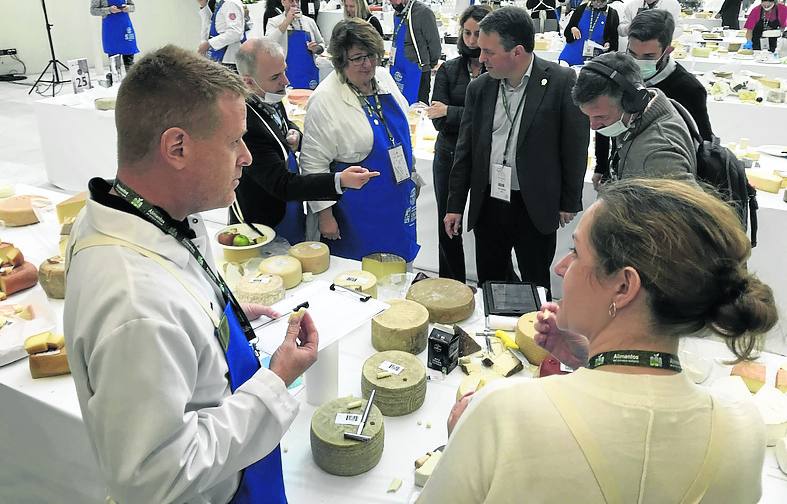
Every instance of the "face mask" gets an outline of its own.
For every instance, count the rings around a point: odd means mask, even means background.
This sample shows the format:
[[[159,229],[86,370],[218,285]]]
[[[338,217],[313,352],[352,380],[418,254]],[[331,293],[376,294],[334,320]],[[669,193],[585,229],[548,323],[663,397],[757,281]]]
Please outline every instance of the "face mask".
[[[627,131],[630,127],[623,123],[623,112],[621,118],[616,122],[612,124],[596,130],[596,132],[604,136],[609,137],[616,137]]]
[[[257,88],[257,95],[264,103],[271,104],[275,104],[279,103],[286,97],[286,93],[279,93],[265,92],[255,79],[252,80]],[[259,92],[264,92],[261,96]]]
[[[400,13],[404,10],[405,6],[404,2],[400,3],[402,4],[397,5],[393,5],[394,10],[398,13]]]
[[[654,76],[658,72],[657,65],[659,60],[644,60],[634,59],[635,63],[639,66],[641,76],[645,80],[647,80]]]
[[[462,44],[460,50],[460,52],[463,56],[471,58],[479,58],[481,51],[480,47],[473,49],[468,48],[466,45]]]

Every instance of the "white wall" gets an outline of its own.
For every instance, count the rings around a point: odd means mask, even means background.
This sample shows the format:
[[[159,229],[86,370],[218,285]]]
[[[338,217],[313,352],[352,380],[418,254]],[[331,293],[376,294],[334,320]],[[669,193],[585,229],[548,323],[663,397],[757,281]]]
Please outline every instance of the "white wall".
[[[135,0],[136,11],[130,15],[136,32],[139,47],[142,52],[171,43],[190,49],[195,49],[199,43],[200,24],[197,0]],[[19,56],[27,65],[28,74],[39,74],[50,59],[50,55],[42,7],[40,0],[0,0],[0,49],[16,47]],[[90,0],[46,0],[49,21],[53,25],[52,34],[57,58],[65,63],[70,59],[87,57],[92,67],[101,53],[100,18],[91,16],[89,12]]]

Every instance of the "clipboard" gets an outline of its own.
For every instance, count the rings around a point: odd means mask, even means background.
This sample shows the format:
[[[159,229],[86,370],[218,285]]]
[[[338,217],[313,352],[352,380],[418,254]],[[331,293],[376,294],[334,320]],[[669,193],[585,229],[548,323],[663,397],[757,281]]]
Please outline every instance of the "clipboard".
[[[526,313],[540,310],[542,302],[536,285],[524,282],[487,281],[483,285],[484,311],[486,317],[492,315],[518,317]]]

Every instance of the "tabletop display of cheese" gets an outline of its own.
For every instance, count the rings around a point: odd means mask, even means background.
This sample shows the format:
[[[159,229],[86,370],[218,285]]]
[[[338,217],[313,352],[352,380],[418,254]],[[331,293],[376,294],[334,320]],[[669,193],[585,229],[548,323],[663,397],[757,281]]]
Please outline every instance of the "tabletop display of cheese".
[[[373,346],[377,351],[398,350],[414,354],[419,354],[426,348],[427,342],[429,322],[429,311],[417,302],[401,299],[393,299],[386,301],[391,307],[373,318],[371,324],[371,341]]]
[[[289,249],[289,254],[297,259],[301,262],[303,272],[307,272],[317,274],[324,272],[329,268],[330,260],[330,252],[328,246],[322,242],[308,241],[296,244]]]
[[[374,403],[385,416],[399,416],[408,414],[420,408],[424,402],[426,391],[426,368],[418,358],[409,353],[395,350],[376,353],[363,364],[361,382],[362,396],[368,398],[373,388],[377,390]]]
[[[473,292],[467,285],[452,279],[438,278],[429,278],[414,283],[408,290],[406,298],[422,305],[429,311],[431,322],[450,324],[464,320],[471,316],[475,309],[475,300]]]
[[[357,270],[351,270],[342,273],[334,278],[333,283],[339,286],[358,291],[376,298],[377,296],[377,279],[374,274],[367,271]]]
[[[25,349],[29,356],[29,367],[32,378],[39,378],[66,374],[70,373],[63,335],[57,335],[50,332],[46,332],[27,338],[24,343]]]
[[[300,261],[288,255],[280,255],[267,258],[262,261],[259,266],[259,272],[280,276],[283,281],[285,289],[290,289],[298,285],[302,279],[302,269]]]
[[[549,355],[549,352],[537,344],[534,339],[537,332],[534,325],[537,319],[536,316],[538,312],[534,311],[522,315],[517,322],[516,329],[516,335],[515,339],[520,350],[530,363],[537,366]]]
[[[19,266],[14,267],[10,266],[0,266],[0,291],[7,296],[34,286],[38,281],[38,273],[36,267],[31,263],[25,261]]]
[[[59,203],[55,207],[58,221],[61,225],[69,218],[73,219],[77,216],[79,212],[86,204],[87,192],[81,192]]]
[[[731,374],[733,376],[740,376],[743,380],[747,387],[752,393],[756,393],[765,384],[766,378],[766,367],[762,364],[751,362],[742,362],[733,366]]]
[[[102,98],[98,98],[94,100],[94,104],[96,109],[102,111],[114,110],[116,105],[116,98],[112,97],[106,97]]]
[[[63,257],[59,256],[55,256],[46,260],[39,266],[38,273],[39,282],[46,293],[48,297],[55,299],[64,299],[65,295],[65,261]]]
[[[27,195],[16,195],[0,200],[0,220],[5,226],[12,227],[24,226],[37,223],[39,220],[34,208],[34,202],[38,200],[44,200],[45,198]]]
[[[358,424],[353,425],[337,424],[338,420],[346,414],[356,415],[359,422],[367,403],[366,399],[361,401],[354,397],[342,397],[329,402],[319,407],[312,416],[310,435],[312,456],[316,464],[325,471],[331,474],[341,476],[352,476],[364,473],[377,465],[381,458],[384,446],[384,427],[383,416],[375,401],[370,410],[368,418],[362,434],[373,438],[366,442],[343,438],[345,432],[356,433]],[[361,402],[360,406],[351,408],[347,406]]]
[[[758,409],[766,427],[766,446],[775,446],[777,442],[787,436],[787,396],[773,386],[765,385],[754,396],[754,402]]]
[[[278,275],[274,275],[263,273],[254,273],[243,276],[238,282],[235,290],[235,294],[239,302],[248,303],[257,303],[269,306],[283,299],[285,295],[284,280]]]
[[[362,270],[372,273],[379,282],[383,283],[387,282],[388,278],[391,274],[402,274],[406,272],[406,261],[398,255],[386,253],[375,253],[362,258]]]

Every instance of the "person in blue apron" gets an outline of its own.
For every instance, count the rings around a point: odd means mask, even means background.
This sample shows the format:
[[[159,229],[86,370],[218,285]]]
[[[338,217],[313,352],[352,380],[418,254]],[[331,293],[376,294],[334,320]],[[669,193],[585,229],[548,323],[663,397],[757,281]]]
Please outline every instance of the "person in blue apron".
[[[592,2],[579,5],[574,11],[565,29],[565,34],[566,43],[558,59],[567,63],[571,66],[578,65],[606,51],[618,51],[618,29],[619,19],[616,11],[608,7],[606,0],[592,0]]]
[[[278,42],[285,50],[287,66],[286,73],[292,87],[298,89],[315,89],[320,81],[319,70],[316,64],[316,56],[324,52],[324,42],[315,21],[311,18],[302,14],[300,9],[299,0],[283,0],[284,13],[270,19],[266,31],[267,36]]]
[[[760,5],[755,7],[751,12],[745,23],[746,35],[747,41],[742,48],[757,50],[767,50],[771,52],[775,52],[777,47],[778,41],[787,26],[787,6],[777,3],[772,0],[763,0]]]
[[[202,41],[198,49],[199,53],[205,55],[208,59],[222,64],[235,71],[235,56],[242,42],[246,40],[246,32],[247,28],[244,8],[239,0],[198,0],[202,22]]]
[[[102,43],[104,52],[109,56],[122,55],[124,66],[128,69],[133,63],[135,54],[139,52],[136,41],[135,31],[128,13],[135,11],[134,0],[92,0],[90,11],[92,15],[102,16]]]
[[[417,101],[420,84],[422,71],[418,63],[410,61],[405,54],[405,43],[407,36],[409,18],[414,2],[412,0],[402,13],[397,13],[394,18],[394,24],[393,45],[390,56],[390,71],[400,91],[411,105]]]

